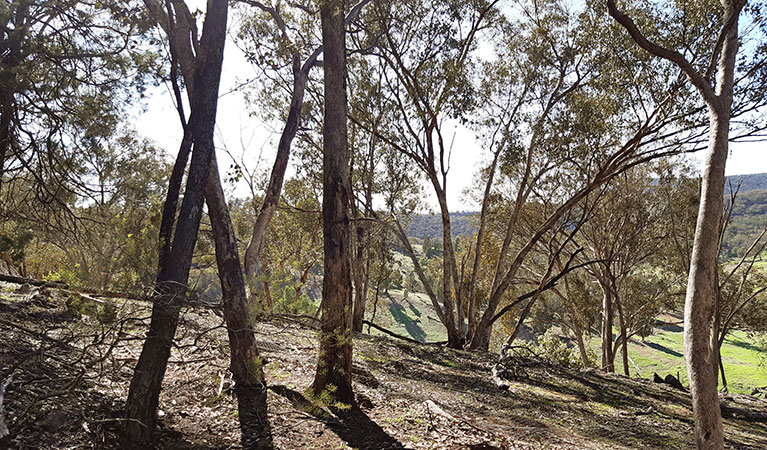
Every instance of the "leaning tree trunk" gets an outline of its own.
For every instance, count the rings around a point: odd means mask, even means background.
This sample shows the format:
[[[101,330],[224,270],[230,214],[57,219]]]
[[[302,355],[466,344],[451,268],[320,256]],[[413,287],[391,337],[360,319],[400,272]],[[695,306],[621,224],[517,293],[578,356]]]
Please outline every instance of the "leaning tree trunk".
[[[206,192],[206,197],[215,245],[218,271],[222,289],[223,313],[227,328],[230,346],[231,360],[230,369],[234,378],[241,432],[241,442],[244,449],[269,449],[273,447],[267,413],[267,391],[263,368],[263,362],[258,353],[246,290],[246,285],[239,259],[238,245],[221,184],[215,154],[211,163]]]
[[[157,284],[157,293],[153,307],[150,328],[132,378],[126,405],[126,419],[125,430],[128,439],[134,443],[143,444],[149,442],[156,425],[156,415],[161,387],[185,291],[202,214],[203,198],[211,160],[219,84],[220,80],[226,31],[228,4],[227,0],[211,0],[209,9],[206,14],[200,46],[201,63],[197,68],[195,76],[195,89],[198,93],[192,106],[192,114],[189,125],[194,143],[185,192],[167,265],[159,272]]]
[[[350,246],[348,205],[350,200],[349,157],[347,137],[346,110],[344,0],[323,0],[320,4],[323,43],[325,99],[323,134],[323,213],[324,265],[322,316],[320,335],[320,348],[316,374],[312,387],[313,392],[318,395],[324,392],[330,393],[336,400],[350,404],[354,402],[351,380],[352,360],[351,310],[352,306],[352,292],[350,266]]]
[[[255,278],[260,275],[261,270],[259,262],[260,253],[267,230],[272,217],[277,208],[281,194],[292,143],[299,129],[301,112],[308,75],[300,66],[297,56],[294,56],[293,67],[294,82],[291,101],[285,126],[281,135],[274,164],[271,172],[270,179],[262,206],[254,224],[253,232],[244,256],[244,262],[246,278],[251,287],[255,286],[257,282]]]

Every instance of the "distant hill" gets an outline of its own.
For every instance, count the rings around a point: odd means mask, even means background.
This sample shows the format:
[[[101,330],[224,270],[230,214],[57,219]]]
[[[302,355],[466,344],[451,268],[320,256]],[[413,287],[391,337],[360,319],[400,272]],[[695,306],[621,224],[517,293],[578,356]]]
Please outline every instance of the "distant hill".
[[[438,214],[422,214],[411,217],[411,222],[406,230],[409,237],[414,237],[420,239],[427,237],[438,240],[442,240],[442,227],[441,216]],[[451,233],[454,238],[461,235],[465,235],[474,234],[476,227],[475,216],[479,213],[475,212],[456,212],[450,214],[451,222]]]
[[[737,257],[750,246],[753,241],[761,232],[767,224],[767,188],[747,190],[745,180],[736,198],[731,221],[726,231],[723,246],[724,254],[730,257]],[[729,200],[729,194],[725,194],[725,201]]]
[[[732,220],[725,237],[724,246],[724,251],[727,256],[736,257],[739,249],[748,247],[756,236],[760,233],[767,223],[767,172],[758,174],[736,175],[726,177],[728,184],[725,188],[725,199],[729,198],[729,184],[731,182],[734,190],[740,182],[740,188],[737,198]],[[427,237],[438,240],[442,240],[442,227],[440,214],[421,214],[411,217],[412,221],[406,230],[409,236],[421,239]],[[476,230],[476,220],[477,212],[451,212],[452,238],[462,235],[473,234]]]
[[[741,182],[740,192],[743,192],[757,190],[767,190],[767,173],[761,173],[757,174],[735,175],[727,176],[727,183],[731,182],[734,188],[737,186],[738,182]],[[729,192],[729,187],[725,186],[725,191]]]

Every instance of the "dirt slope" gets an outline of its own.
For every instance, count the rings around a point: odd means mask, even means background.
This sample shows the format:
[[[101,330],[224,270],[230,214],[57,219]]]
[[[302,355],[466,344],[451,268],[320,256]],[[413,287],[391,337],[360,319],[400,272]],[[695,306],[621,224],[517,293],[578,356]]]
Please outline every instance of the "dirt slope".
[[[570,371],[535,360],[519,359],[507,390],[498,389],[490,373],[495,361],[494,355],[459,352],[426,345],[412,345],[366,334],[356,338],[354,376],[359,407],[321,404],[304,396],[313,376],[317,348],[315,330],[297,321],[283,317],[260,321],[255,329],[268,363],[265,368],[270,386],[269,407],[275,445],[278,449],[399,448],[428,449],[555,449],[687,448],[692,445],[692,426],[688,395],[650,382],[588,372]],[[0,442],[0,449],[118,448],[120,415],[149,314],[148,304],[134,302],[109,304],[93,303],[74,295],[43,291],[17,292],[18,285],[0,285],[0,382],[14,376],[6,392],[3,412],[12,434]],[[156,448],[203,449],[238,448],[239,434],[227,366],[228,351],[221,318],[212,311],[199,309],[186,312],[169,366],[161,403],[161,423]],[[733,448],[767,448],[767,426],[730,420],[726,421],[727,445]],[[750,407],[765,409],[764,402],[753,400]]]

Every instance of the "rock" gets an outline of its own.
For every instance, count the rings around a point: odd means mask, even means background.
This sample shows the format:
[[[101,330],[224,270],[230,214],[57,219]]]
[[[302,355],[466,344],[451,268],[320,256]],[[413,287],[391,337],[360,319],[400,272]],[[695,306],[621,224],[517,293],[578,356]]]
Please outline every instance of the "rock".
[[[664,382],[667,384],[677,389],[682,391],[686,391],[686,389],[676,377],[670,374],[669,374],[665,377]]]
[[[55,432],[71,428],[73,424],[77,421],[77,416],[70,411],[62,410],[52,410],[45,415],[40,421],[39,426],[44,430],[48,432]]]
[[[31,292],[32,290],[32,285],[26,283],[22,285],[16,290],[16,293],[21,294],[27,294]]]

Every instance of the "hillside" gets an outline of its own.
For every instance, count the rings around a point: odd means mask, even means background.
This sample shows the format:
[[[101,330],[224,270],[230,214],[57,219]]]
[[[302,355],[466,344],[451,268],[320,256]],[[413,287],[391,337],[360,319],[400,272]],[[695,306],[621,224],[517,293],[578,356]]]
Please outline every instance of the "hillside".
[[[767,222],[767,172],[758,174],[736,175],[727,177],[727,182],[731,183],[734,189],[740,182],[740,190],[737,198],[732,227],[728,233],[725,242],[725,249],[729,250],[741,245],[754,237],[754,233],[758,234]],[[406,229],[409,236],[421,239],[425,237],[442,240],[442,229],[441,218],[439,214],[420,214],[410,217],[411,222]],[[474,220],[478,212],[451,212],[451,230],[453,237],[474,233],[476,228]],[[729,186],[725,188],[725,198],[729,197]]]
[[[732,213],[732,217],[725,234],[723,249],[725,255],[733,258],[749,247],[767,225],[767,189],[760,189],[744,190],[742,186],[740,191],[737,195]],[[725,201],[729,201],[728,196]]]
[[[419,214],[411,217],[409,225],[406,229],[408,236],[420,239],[427,237],[433,239],[442,240],[442,227],[441,216],[438,214]],[[475,227],[474,218],[477,212],[455,212],[450,214],[451,222],[451,233],[454,238],[461,235],[471,234],[475,232]]]
[[[740,191],[743,192],[755,190],[767,190],[767,173],[759,173],[757,174],[733,175],[727,177],[727,182],[732,183],[734,187],[739,183],[741,184]]]
[[[266,359],[265,369],[269,386],[269,419],[277,449],[403,449],[630,449],[681,448],[692,446],[692,422],[689,394],[643,380],[566,369],[528,355],[513,357],[508,366],[514,373],[506,380],[507,390],[499,389],[491,375],[495,355],[460,352],[429,345],[416,345],[363,334],[355,337],[354,382],[359,407],[328,406],[306,397],[303,392],[312,380],[317,352],[316,329],[287,316],[261,320],[256,327],[259,345]],[[21,449],[120,448],[119,422],[125,396],[147,322],[148,305],[140,302],[100,300],[93,304],[73,293],[21,289],[16,285],[2,284],[0,298],[0,364],[3,381],[13,376],[6,392],[4,412],[11,434],[0,447]],[[160,402],[159,440],[155,449],[238,449],[239,433],[229,374],[226,335],[219,316],[209,309],[187,310],[177,337]],[[724,421],[728,448],[753,449],[767,447],[767,428],[731,418]],[[726,399],[725,403],[767,413],[767,401],[737,395]]]

